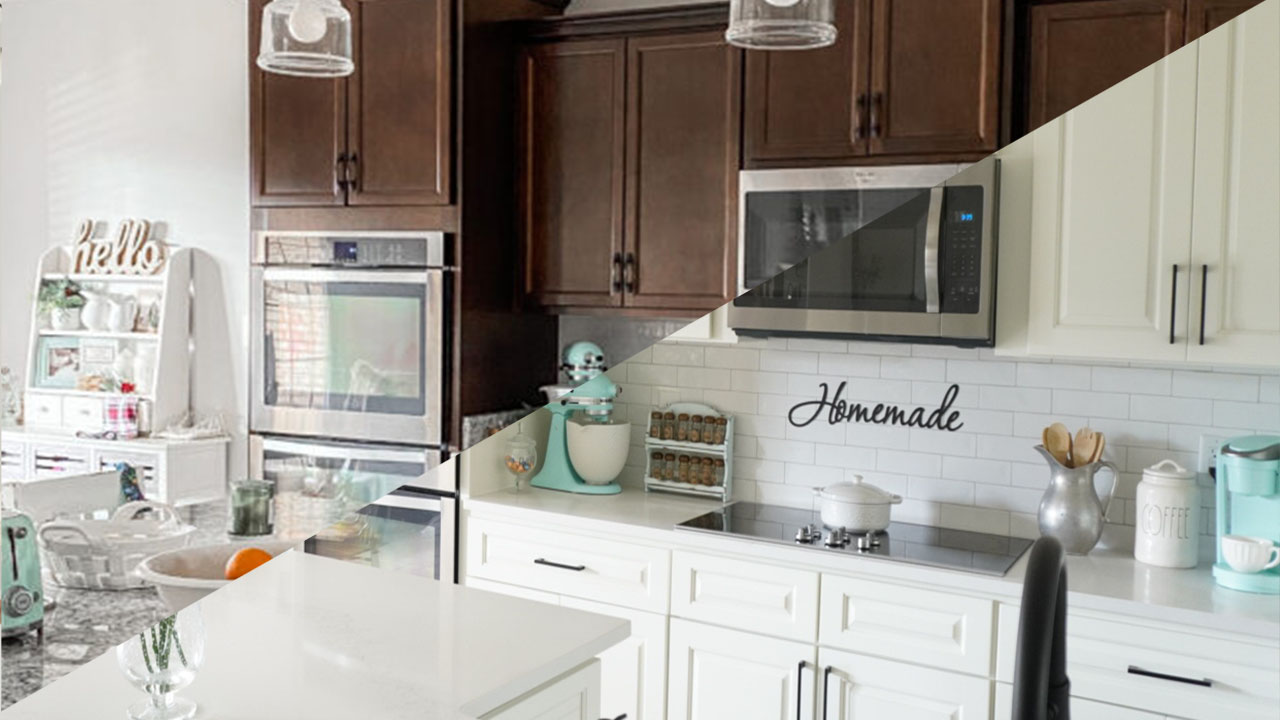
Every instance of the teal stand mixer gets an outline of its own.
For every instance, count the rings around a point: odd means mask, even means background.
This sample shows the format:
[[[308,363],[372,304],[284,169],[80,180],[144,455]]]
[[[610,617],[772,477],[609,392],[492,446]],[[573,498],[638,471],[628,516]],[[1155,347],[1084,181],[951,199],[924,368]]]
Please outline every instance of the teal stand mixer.
[[[1243,572],[1231,566],[1224,552],[1224,538],[1240,538],[1263,545],[1280,545],[1280,436],[1257,436],[1234,437],[1219,449],[1215,471],[1217,555],[1212,572],[1217,583],[1225,587],[1254,593],[1280,594],[1280,567],[1265,567],[1253,572]]]
[[[532,487],[586,494],[607,495],[620,493],[622,488],[615,480],[624,466],[630,443],[630,423],[612,423],[613,404],[621,389],[605,375],[605,358],[602,349],[590,342],[577,342],[564,349],[560,368],[570,381],[569,385],[544,388],[552,400],[546,407],[552,414],[547,450],[542,469],[529,481]]]

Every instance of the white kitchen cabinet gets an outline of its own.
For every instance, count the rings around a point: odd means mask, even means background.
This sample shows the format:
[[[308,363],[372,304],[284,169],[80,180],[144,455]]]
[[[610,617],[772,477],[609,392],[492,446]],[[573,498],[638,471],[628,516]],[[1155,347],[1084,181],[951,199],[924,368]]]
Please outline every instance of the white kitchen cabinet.
[[[1031,354],[1171,361],[1185,359],[1188,297],[1197,54],[1194,47],[1181,49],[1035,131],[1027,344]]]
[[[1071,697],[1070,702],[1070,710],[1072,717],[1086,718],[1090,720],[1165,720],[1166,716],[1116,705],[1097,702],[1081,698]],[[1012,716],[1012,684],[996,683],[993,720],[1010,720]]]
[[[813,720],[816,671],[816,652],[811,644],[773,638],[672,618],[669,645],[668,720]]]
[[[550,683],[492,713],[485,715],[484,720],[600,720],[600,662],[596,660],[583,666],[577,670]]]
[[[601,717],[612,719],[625,715],[628,720],[661,720],[665,715],[668,617],[661,615],[567,597],[561,597],[561,605],[567,607],[615,617],[625,618],[631,622],[631,637],[599,656],[601,663]]]
[[[1199,39],[1199,80],[1197,93],[1194,202],[1190,288],[1192,310],[1188,315],[1188,360],[1207,363],[1280,363],[1280,115],[1280,3],[1269,2],[1241,16],[1221,30]]]
[[[673,553],[671,615],[688,619],[749,629],[754,632],[813,643],[817,636],[819,593],[819,574],[814,571],[783,567],[696,553],[677,551]]]
[[[822,710],[822,720],[867,720],[885,718],[908,720],[952,720],[991,717],[991,683],[984,679],[894,662],[878,658],[822,648],[819,652],[819,665],[821,669],[819,695],[825,697],[827,704]]]

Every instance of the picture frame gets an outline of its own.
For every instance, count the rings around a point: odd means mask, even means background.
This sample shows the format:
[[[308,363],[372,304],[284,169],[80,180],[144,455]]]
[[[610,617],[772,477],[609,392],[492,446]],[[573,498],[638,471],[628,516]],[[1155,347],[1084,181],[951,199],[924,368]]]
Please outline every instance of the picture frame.
[[[41,338],[37,348],[37,371],[34,383],[36,387],[45,388],[74,389],[82,370],[82,360],[80,339],[74,337],[49,336]]]
[[[97,374],[102,375],[108,375],[113,369],[116,358],[120,349],[117,341],[113,339],[99,338],[83,338],[80,342],[81,375]]]

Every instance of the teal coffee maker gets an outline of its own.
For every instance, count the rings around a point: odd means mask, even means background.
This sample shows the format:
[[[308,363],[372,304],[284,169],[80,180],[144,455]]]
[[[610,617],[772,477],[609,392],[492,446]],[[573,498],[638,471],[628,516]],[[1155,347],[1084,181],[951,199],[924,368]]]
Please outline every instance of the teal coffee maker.
[[[42,588],[41,567],[38,553],[34,523],[28,515],[4,508],[0,520],[0,541],[3,553],[3,576],[0,580],[0,635],[7,638],[35,631],[41,639],[43,635],[44,606]]]
[[[631,441],[630,423],[613,422],[613,403],[621,390],[605,374],[605,356],[598,346],[589,342],[577,342],[567,347],[562,354],[561,370],[569,381],[568,385],[545,388],[552,400],[546,407],[552,414],[546,454],[542,468],[530,481],[532,487],[587,494],[606,495],[620,493],[622,488],[615,480],[625,465]]]
[[[1232,567],[1228,557],[1234,546],[1250,543],[1266,548],[1268,543],[1280,545],[1280,436],[1243,436],[1229,440],[1219,449],[1216,467],[1216,516],[1217,556],[1212,572],[1218,584],[1233,589],[1257,593],[1280,594],[1280,567],[1265,568],[1250,572],[1244,572]]]

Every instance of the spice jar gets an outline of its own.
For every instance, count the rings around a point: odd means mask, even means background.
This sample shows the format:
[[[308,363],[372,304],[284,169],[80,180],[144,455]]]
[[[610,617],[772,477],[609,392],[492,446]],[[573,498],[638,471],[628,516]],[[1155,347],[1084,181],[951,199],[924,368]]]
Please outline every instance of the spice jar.
[[[716,486],[724,486],[726,468],[725,467],[725,461],[722,459],[716,459],[714,462],[714,469],[713,484]]]
[[[684,442],[688,440],[690,423],[690,418],[688,413],[680,413],[677,418],[676,435],[676,440]]]
[[[662,438],[665,440],[671,440],[675,439],[676,429],[676,416],[674,412],[668,411],[663,415]]]
[[[706,486],[712,486],[714,483],[714,460],[710,458],[704,458],[701,463],[702,466],[700,478],[702,484]]]
[[[715,444],[715,432],[718,418],[713,415],[705,415],[702,436],[702,441],[707,444]]]
[[[701,442],[704,420],[702,415],[691,415],[688,433],[688,441],[696,443]]]
[[[677,479],[681,482],[687,483],[691,481],[690,476],[690,458],[686,455],[680,455],[678,458],[678,466]]]
[[[660,439],[662,432],[662,413],[659,411],[652,411],[650,421],[648,432],[649,437],[656,439]]]
[[[727,433],[727,419],[723,417],[716,418],[716,427],[714,437],[714,444],[719,445],[725,445]]]
[[[663,479],[669,481],[674,480],[677,472],[677,461],[675,453],[666,453],[664,456],[663,475]]]
[[[653,452],[651,458],[649,476],[654,479],[663,479],[664,465],[663,454],[660,452]]]

